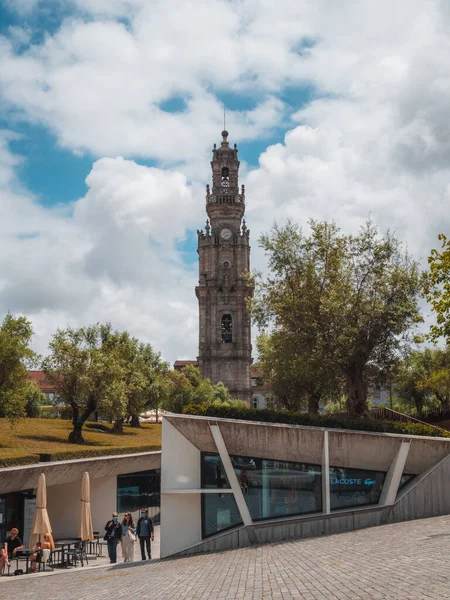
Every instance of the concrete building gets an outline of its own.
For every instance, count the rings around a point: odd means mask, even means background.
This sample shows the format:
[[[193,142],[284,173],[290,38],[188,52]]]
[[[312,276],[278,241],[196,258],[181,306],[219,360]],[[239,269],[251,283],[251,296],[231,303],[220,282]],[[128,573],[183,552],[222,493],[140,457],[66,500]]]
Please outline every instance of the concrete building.
[[[161,452],[146,452],[142,453],[72,460],[5,468],[0,469],[0,541],[3,541],[13,526],[19,528],[21,540],[28,542],[36,501],[35,495],[38,479],[41,472],[46,475],[48,511],[55,539],[78,536],[80,505],[81,477],[86,470],[89,474],[91,483],[91,506],[94,531],[102,532],[106,522],[114,510],[121,514],[129,510],[137,518],[140,506],[148,507],[151,515],[159,517]]]
[[[208,185],[206,191],[206,210],[208,217],[204,231],[198,229],[199,283],[195,290],[199,305],[199,345],[198,366],[203,376],[210,378],[213,384],[222,381],[229,390],[232,397],[251,402],[250,369],[252,359],[250,314],[245,301],[253,294],[253,289],[245,275],[250,271],[250,233],[243,218],[245,211],[245,190],[243,185],[239,189],[239,164],[237,147],[229,148],[228,131],[222,131],[222,144],[218,148],[214,145],[212,162],[212,190]]]
[[[161,557],[234,548],[258,542],[267,542],[323,535],[405,520],[450,514],[450,439],[270,424],[183,415],[167,415],[163,422],[161,485]]]

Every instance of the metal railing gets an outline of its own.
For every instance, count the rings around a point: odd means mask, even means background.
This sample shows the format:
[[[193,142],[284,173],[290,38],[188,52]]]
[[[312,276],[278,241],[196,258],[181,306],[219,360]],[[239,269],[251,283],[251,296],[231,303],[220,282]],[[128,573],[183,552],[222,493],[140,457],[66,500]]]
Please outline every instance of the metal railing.
[[[443,429],[439,427],[400,412],[394,410],[387,407],[379,407],[370,410],[369,413],[371,417],[377,420],[386,420],[406,422],[417,423],[438,429]]]

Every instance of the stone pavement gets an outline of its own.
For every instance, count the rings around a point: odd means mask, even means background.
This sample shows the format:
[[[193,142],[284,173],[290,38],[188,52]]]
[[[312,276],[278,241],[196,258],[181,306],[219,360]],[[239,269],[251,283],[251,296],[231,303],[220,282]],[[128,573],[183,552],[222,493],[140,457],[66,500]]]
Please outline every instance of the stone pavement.
[[[0,598],[71,600],[111,600],[124,598],[162,600],[258,600],[262,599],[285,600],[289,599],[318,600],[399,600],[450,599],[450,516],[445,516],[366,529],[327,537],[263,545],[231,551],[167,560],[159,560],[107,567],[74,570],[53,576],[25,576],[0,579]]]

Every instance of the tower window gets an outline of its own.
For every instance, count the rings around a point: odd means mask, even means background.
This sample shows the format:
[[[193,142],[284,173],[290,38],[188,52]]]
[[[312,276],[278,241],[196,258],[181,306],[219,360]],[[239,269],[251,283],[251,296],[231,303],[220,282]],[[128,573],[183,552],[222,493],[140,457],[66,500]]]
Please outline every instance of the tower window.
[[[227,167],[223,167],[221,171],[221,185],[225,187],[228,187],[229,185],[229,168]]]
[[[221,337],[222,343],[232,343],[232,318],[230,314],[226,314],[222,316],[221,325]]]

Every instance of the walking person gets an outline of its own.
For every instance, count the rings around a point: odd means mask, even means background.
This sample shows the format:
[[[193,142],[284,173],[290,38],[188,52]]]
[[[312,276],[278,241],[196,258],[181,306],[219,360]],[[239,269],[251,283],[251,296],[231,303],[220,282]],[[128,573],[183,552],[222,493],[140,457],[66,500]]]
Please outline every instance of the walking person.
[[[118,520],[118,514],[114,512],[111,519],[106,523],[105,527],[106,533],[104,537],[107,542],[108,550],[108,554],[110,559],[110,563],[112,564],[117,562],[117,545],[120,541],[122,536],[122,527]]]
[[[144,508],[141,511],[141,516],[137,523],[137,534],[139,538],[141,552],[141,556],[142,560],[146,560],[145,552],[145,548],[147,549],[148,559],[151,559],[151,546],[150,539],[154,542],[154,532],[153,523],[151,519],[148,515],[148,509]]]
[[[131,513],[127,512],[124,516],[121,527],[122,527],[122,536],[121,541],[122,551],[122,555],[124,559],[124,562],[130,562],[134,561],[134,545],[137,540],[136,531],[132,517]]]

